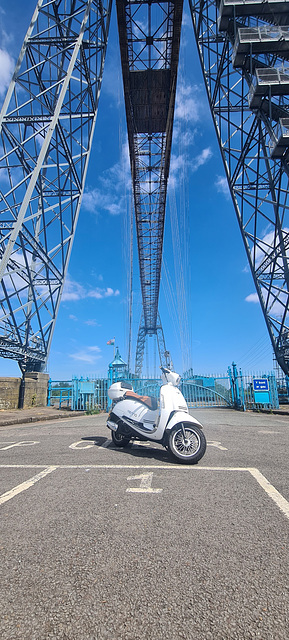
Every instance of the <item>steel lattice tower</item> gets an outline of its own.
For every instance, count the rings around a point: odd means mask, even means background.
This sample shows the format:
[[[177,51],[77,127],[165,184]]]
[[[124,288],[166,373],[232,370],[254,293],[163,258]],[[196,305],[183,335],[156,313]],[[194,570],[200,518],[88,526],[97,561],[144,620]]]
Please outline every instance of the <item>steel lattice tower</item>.
[[[211,0],[189,0],[195,34],[211,109],[228,181],[256,288],[277,360],[285,373],[289,374],[289,272],[288,268],[289,246],[288,176],[289,142],[289,21],[288,2],[272,0],[222,0],[216,3]]]
[[[128,2],[116,0],[121,59],[131,167],[142,298],[143,314],[138,334],[136,354],[136,371],[140,376],[142,366],[146,335],[157,335],[160,358],[162,363],[166,363],[164,338],[158,313],[158,307],[167,186],[169,171],[180,39],[183,1],[165,2],[154,0],[132,0]]]
[[[145,344],[147,335],[144,318],[144,314],[142,314],[138,333],[136,349],[136,355],[135,372],[136,376],[140,377],[142,373],[144,352],[145,350]],[[158,313],[155,332],[157,340],[159,358],[162,365],[168,367],[173,368],[173,364],[170,357],[170,353],[166,350],[165,341],[163,330],[161,323],[159,314]]]
[[[39,0],[21,50],[20,56],[0,116],[1,149],[0,154],[1,191],[0,196],[0,302],[1,306],[0,329],[0,356],[17,359],[22,371],[41,371],[45,368],[65,278],[82,197],[97,111],[106,50],[112,0]]]

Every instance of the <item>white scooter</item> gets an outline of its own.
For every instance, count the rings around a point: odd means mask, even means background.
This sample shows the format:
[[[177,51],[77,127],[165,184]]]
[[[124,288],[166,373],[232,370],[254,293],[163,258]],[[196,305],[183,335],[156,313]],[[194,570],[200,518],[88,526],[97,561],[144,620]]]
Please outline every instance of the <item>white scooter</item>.
[[[133,392],[132,385],[122,381],[112,384],[108,390],[108,396],[113,401],[111,410],[108,417],[107,424],[112,433],[112,439],[115,446],[122,447],[128,446],[132,440],[153,441],[161,444],[168,449],[179,462],[193,464],[198,462],[204,455],[206,448],[206,440],[202,430],[202,426],[198,420],[190,416],[185,398],[177,387],[181,379],[179,375],[167,368],[161,367],[163,384],[160,389],[160,397],[159,406],[156,398],[148,396],[140,396]]]

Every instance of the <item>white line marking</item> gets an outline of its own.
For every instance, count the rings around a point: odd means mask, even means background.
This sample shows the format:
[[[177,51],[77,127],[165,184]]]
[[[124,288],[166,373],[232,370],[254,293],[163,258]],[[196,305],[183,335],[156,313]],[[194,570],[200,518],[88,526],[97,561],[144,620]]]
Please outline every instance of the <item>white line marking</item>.
[[[40,479],[49,473],[57,469],[120,469],[160,469],[173,471],[177,469],[182,470],[189,470],[193,472],[198,471],[222,471],[249,472],[264,490],[278,506],[289,520],[289,503],[268,481],[258,469],[246,467],[216,467],[175,464],[167,465],[106,465],[102,464],[94,465],[39,465],[17,464],[1,464],[0,468],[29,468],[36,469],[46,467],[46,469],[23,484],[0,496],[0,504],[7,500],[2,500],[6,495],[16,491],[15,495],[28,488]]]
[[[101,445],[99,445],[100,450],[102,448],[107,448],[111,443],[112,445],[112,441],[110,439],[106,439],[104,443]]]
[[[86,468],[95,469],[163,469],[172,470],[178,469],[196,471],[202,470],[215,471],[248,471],[249,467],[237,467],[215,466],[202,466],[179,464],[165,464],[159,465],[155,464],[151,465],[143,464],[144,465],[138,464],[136,465],[128,464],[129,465],[121,464],[72,464],[70,465],[52,465],[57,469],[77,469]],[[0,468],[41,468],[51,466],[47,464],[0,464]]]
[[[72,443],[73,444],[69,445],[69,448],[74,449],[86,449],[91,448],[95,446],[95,441],[93,440],[88,440],[84,441],[83,440]]]
[[[248,470],[251,474],[256,480],[262,488],[277,505],[281,511],[285,514],[285,515],[289,520],[289,504],[288,502],[265,477],[258,469],[252,468],[248,468]]]
[[[280,431],[267,430],[263,429],[264,430],[258,430],[258,433],[261,434],[280,434]]]
[[[8,491],[0,496],[0,505],[6,502],[14,497],[23,491],[27,490],[32,486],[38,481],[55,470],[56,470],[57,466],[50,466],[28,480],[18,485],[9,491]]]
[[[12,441],[9,443],[1,443],[9,446],[3,446],[5,447],[0,446],[0,449],[4,451],[15,447],[30,446],[37,444],[39,444],[39,441],[22,441],[18,442]]]
[[[160,493],[162,492],[162,488],[153,488],[151,487],[153,476],[153,472],[148,472],[150,473],[145,473],[140,475],[134,476],[130,476],[126,479],[129,480],[141,480],[140,486],[137,488],[128,488],[127,487],[126,492],[137,493]]]
[[[222,446],[220,441],[207,441],[207,445],[215,447],[221,450],[229,450],[226,447]]]

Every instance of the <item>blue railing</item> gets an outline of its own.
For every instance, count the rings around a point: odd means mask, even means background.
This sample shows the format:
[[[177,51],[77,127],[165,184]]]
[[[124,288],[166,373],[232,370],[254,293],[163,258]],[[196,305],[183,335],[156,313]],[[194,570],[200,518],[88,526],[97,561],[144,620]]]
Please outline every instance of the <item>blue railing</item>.
[[[199,407],[231,407],[242,410],[263,408],[274,409],[279,409],[279,397],[282,404],[289,403],[289,379],[277,380],[273,373],[243,374],[234,364],[229,368],[227,376],[202,376],[192,375],[191,370],[182,380],[180,388],[190,408]],[[80,378],[75,377],[70,381],[49,381],[48,392],[48,406],[67,407],[75,411],[80,410],[84,411],[95,410],[107,411],[109,407],[108,391],[111,381],[107,378]],[[137,378],[131,377],[127,381],[131,383],[135,392],[141,395],[147,395],[159,397],[159,390],[162,383],[160,379]]]

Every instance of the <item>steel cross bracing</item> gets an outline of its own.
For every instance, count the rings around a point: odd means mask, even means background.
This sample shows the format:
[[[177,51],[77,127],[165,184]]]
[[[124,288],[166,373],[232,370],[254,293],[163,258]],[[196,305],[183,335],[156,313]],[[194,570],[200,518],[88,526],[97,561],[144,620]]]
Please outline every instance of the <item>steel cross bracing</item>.
[[[0,356],[17,359],[22,370],[43,370],[46,363],[70,254],[83,191],[96,116],[106,50],[112,0],[39,0],[21,50],[20,56],[0,116],[0,283]]]
[[[289,246],[288,178],[289,136],[289,1],[223,0],[217,3],[210,0],[189,0],[197,43],[209,100],[230,189],[256,287],[277,360],[285,372],[289,374],[289,317],[288,312],[289,292],[289,272],[288,268]]]
[[[170,159],[180,37],[183,0],[170,2],[134,0],[130,1],[116,0],[121,58],[133,189],[143,309],[143,321],[140,326],[140,333],[153,335],[157,333],[158,319],[158,307],[166,198]],[[137,369],[142,357],[137,346]],[[139,333],[138,342],[139,349],[145,343]]]
[[[142,314],[140,323],[139,327],[136,350],[135,374],[137,377],[141,377],[143,365],[143,360],[145,348],[145,345],[148,334],[145,327],[144,318],[144,314]],[[161,323],[159,313],[157,317],[156,333],[160,364],[165,367],[173,368],[173,364],[170,357],[170,353],[166,350],[165,341],[163,330]]]

